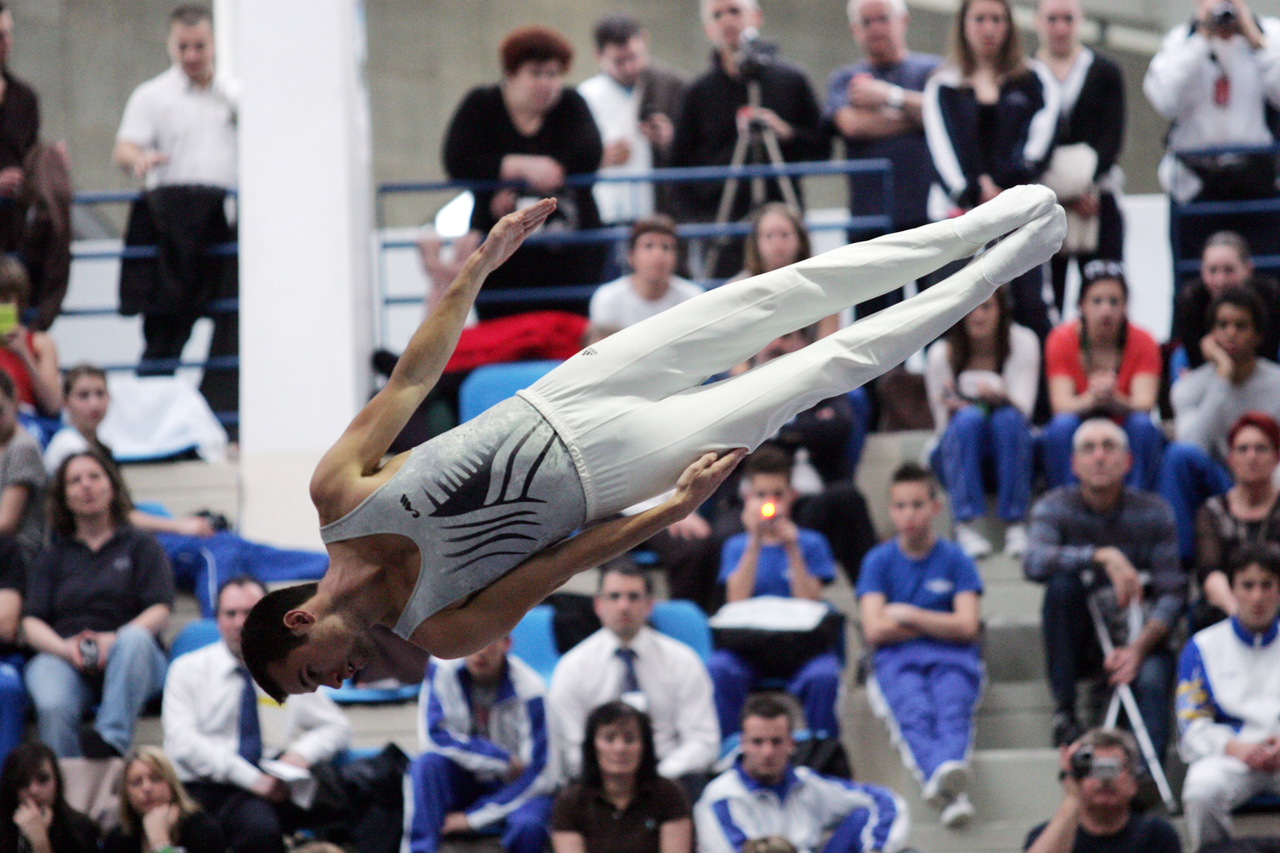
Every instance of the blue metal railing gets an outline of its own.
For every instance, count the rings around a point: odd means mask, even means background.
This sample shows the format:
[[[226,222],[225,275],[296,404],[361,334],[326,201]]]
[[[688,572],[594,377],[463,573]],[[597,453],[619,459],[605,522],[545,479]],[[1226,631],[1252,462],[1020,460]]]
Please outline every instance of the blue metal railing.
[[[644,173],[620,175],[579,174],[566,177],[566,186],[588,186],[597,183],[681,183],[725,181],[731,178],[830,176],[861,174],[880,176],[880,195],[887,207],[892,197],[892,165],[886,158],[861,160],[805,162],[774,166],[768,165],[687,167],[654,169]],[[527,300],[572,302],[588,299],[598,285],[556,285],[529,287],[506,291],[481,291],[477,298],[477,304],[509,303]],[[505,188],[524,188],[518,181],[443,181],[393,182],[378,186],[378,200],[391,195],[471,191],[484,192]],[[625,242],[629,234],[627,225],[570,231],[537,232],[525,240],[526,245],[582,245]],[[838,221],[809,224],[810,231],[835,230],[863,234],[886,233],[892,230],[892,217],[887,212],[877,215],[850,216]],[[749,222],[687,223],[677,226],[677,236],[687,240],[747,235],[751,227]],[[382,329],[386,329],[386,309],[393,306],[422,303],[422,296],[393,296],[388,294],[384,265],[380,264],[378,300],[384,311]],[[415,240],[380,237],[378,243],[380,255],[391,249],[414,248]]]

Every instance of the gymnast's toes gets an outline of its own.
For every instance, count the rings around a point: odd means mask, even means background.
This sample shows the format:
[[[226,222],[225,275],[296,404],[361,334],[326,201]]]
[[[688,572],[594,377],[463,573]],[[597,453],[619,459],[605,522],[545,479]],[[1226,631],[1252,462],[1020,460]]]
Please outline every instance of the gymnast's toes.
[[[1056,204],[1056,196],[1052,190],[1041,185],[1022,185],[1007,189],[994,199],[977,207],[952,221],[957,235],[967,242],[977,245],[982,245],[1050,212]]]

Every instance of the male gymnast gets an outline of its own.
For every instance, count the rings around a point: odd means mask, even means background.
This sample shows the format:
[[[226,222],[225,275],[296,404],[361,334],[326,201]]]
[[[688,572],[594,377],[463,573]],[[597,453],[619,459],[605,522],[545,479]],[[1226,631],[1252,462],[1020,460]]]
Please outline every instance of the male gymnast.
[[[242,644],[248,669],[273,698],[340,684],[373,659],[391,631],[436,657],[461,657],[508,633],[526,612],[571,577],[625,551],[698,508],[743,457],[801,410],[870,381],[946,331],[1005,282],[1049,259],[1065,237],[1065,216],[1050,189],[1023,185],[957,218],[846,246],[786,268],[712,290],[582,350],[518,395],[412,450],[382,461],[391,442],[440,377],[481,284],[555,209],[555,199],[546,199],[500,219],[415,333],[386,386],[366,405],[320,462],[309,485],[331,564],[321,581],[271,592],[256,605],[244,627]],[[995,238],[1004,238],[957,272],[926,291],[799,350],[730,379],[704,385],[706,379],[744,361],[771,340],[973,254]],[[637,515],[591,524],[671,488],[676,490],[666,502]]]

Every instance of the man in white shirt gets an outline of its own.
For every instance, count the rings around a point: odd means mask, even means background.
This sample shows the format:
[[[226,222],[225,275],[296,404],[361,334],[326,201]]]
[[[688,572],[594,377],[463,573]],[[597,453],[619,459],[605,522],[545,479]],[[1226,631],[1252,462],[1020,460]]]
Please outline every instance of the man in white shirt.
[[[589,311],[593,337],[597,339],[637,323],[704,292],[700,286],[674,274],[679,258],[679,246],[675,221],[661,213],[638,220],[632,227],[629,238],[627,260],[633,272],[599,287],[592,296]]]
[[[665,164],[674,129],[670,116],[678,105],[684,82],[673,72],[653,65],[650,60],[648,34],[632,16],[617,13],[601,19],[595,27],[596,58],[601,72],[579,85],[578,91],[587,102],[604,141],[604,152],[600,171],[602,175],[626,175],[641,174]],[[603,223],[633,222],[652,213],[655,206],[655,187],[645,182],[598,183],[593,190]]]
[[[565,772],[570,779],[580,773],[585,722],[589,713],[600,705],[620,698],[646,711],[652,719],[659,774],[672,779],[705,774],[719,753],[720,734],[712,696],[712,685],[705,666],[693,649],[652,629],[646,624],[653,607],[652,589],[648,577],[633,567],[610,568],[602,572],[594,610],[604,626],[563,655],[552,676],[548,700],[550,715],[557,728]]]
[[[182,5],[172,12],[166,45],[172,64],[166,71],[136,87],[126,105],[113,150],[113,161],[129,175],[143,180],[149,194],[133,205],[125,238],[126,246],[157,245],[160,259],[127,259],[122,263],[120,309],[123,314],[143,313],[143,373],[172,374],[197,319],[209,312],[215,321],[208,357],[238,356],[238,316],[211,303],[237,297],[235,260],[208,256],[208,247],[236,240],[224,196],[237,187],[237,104],[233,88],[215,76],[215,51],[211,13],[202,6]],[[209,367],[201,388],[214,412],[233,412],[238,406],[238,377],[234,367]]]
[[[290,790],[283,780],[259,768],[260,759],[269,756],[304,769],[328,760],[349,745],[352,729],[344,714],[326,694],[319,692],[291,697],[283,706],[273,702],[252,683],[241,657],[241,630],[248,612],[266,592],[258,581],[246,575],[224,582],[217,599],[217,624],[223,640],[179,657],[169,666],[162,706],[164,749],[187,789],[220,824],[235,853],[284,853],[283,832],[300,817],[290,806]]]

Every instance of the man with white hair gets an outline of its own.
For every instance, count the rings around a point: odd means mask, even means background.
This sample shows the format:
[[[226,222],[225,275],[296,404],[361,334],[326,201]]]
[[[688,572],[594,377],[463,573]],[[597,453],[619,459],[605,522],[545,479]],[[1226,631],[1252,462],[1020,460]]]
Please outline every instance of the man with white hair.
[[[760,41],[758,31],[763,24],[763,14],[756,0],[700,0],[702,27],[713,48],[710,68],[687,87],[675,123],[672,157],[673,166],[728,166],[739,134],[753,122],[776,133],[782,157],[787,163],[825,158],[831,149],[820,124],[821,112],[804,71],[778,58],[772,47]],[[689,218],[708,221],[715,218],[723,184],[715,181],[679,185],[682,214]],[[729,213],[732,220],[742,219],[751,211],[750,181],[740,182]],[[741,263],[741,241],[735,251],[721,252],[719,270],[726,277],[737,272]],[[748,83],[758,82],[761,102],[756,108],[748,105]],[[783,199],[777,181],[766,181],[767,201]],[[760,152],[749,162],[761,162],[764,152]],[[798,194],[798,181],[792,180]]]
[[[1076,681],[1101,669],[1111,685],[1130,684],[1157,754],[1162,756],[1168,739],[1175,656],[1168,640],[1185,602],[1187,581],[1179,562],[1174,518],[1168,504],[1156,495],[1127,488],[1124,481],[1132,460],[1125,432],[1111,420],[1099,417],[1084,421],[1073,435],[1072,468],[1079,482],[1050,491],[1032,509],[1024,571],[1028,579],[1046,585],[1042,621],[1049,683],[1055,703],[1054,740],[1056,747],[1074,742],[1082,732],[1076,714]],[[1093,595],[1111,632],[1115,648],[1104,660],[1086,602]],[[1142,626],[1136,637],[1125,633],[1127,608],[1136,600],[1142,607]]]
[[[921,111],[923,85],[942,60],[939,56],[909,52],[906,41],[908,13],[904,0],[848,0],[847,13],[854,40],[864,55],[861,61],[836,69],[829,77],[823,117],[831,132],[843,138],[847,159],[887,158],[893,166],[892,198],[884,198],[879,175],[849,175],[849,208],[852,216],[874,215],[889,210],[895,232],[929,222],[925,204],[935,175],[923,131]],[[877,299],[877,304],[890,304],[901,299],[901,291]]]

